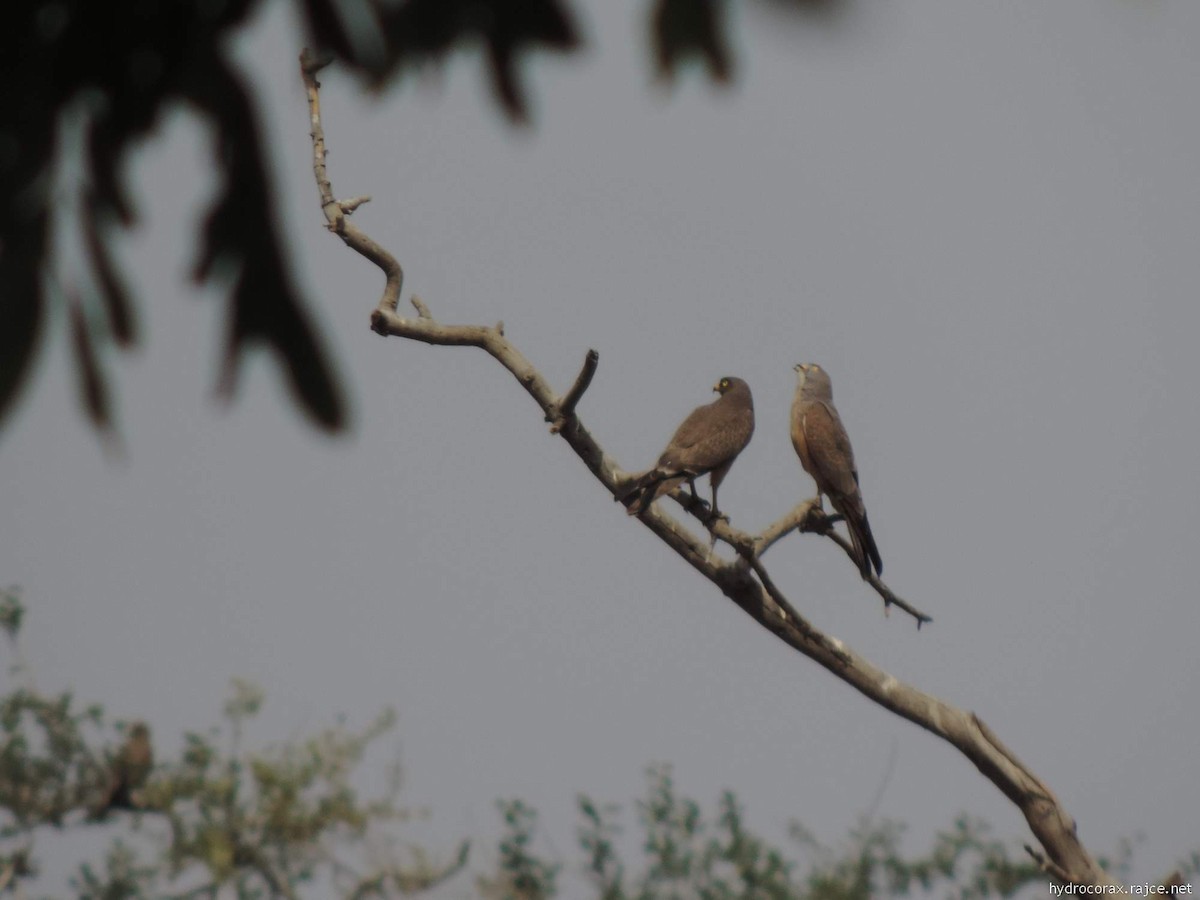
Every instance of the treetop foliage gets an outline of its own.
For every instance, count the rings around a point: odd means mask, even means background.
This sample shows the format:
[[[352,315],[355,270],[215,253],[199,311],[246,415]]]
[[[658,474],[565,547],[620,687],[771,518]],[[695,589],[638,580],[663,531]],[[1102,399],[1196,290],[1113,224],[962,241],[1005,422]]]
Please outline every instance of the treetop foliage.
[[[38,884],[40,843],[52,832],[68,833],[105,826],[115,832],[103,861],[80,864],[72,880],[73,894],[88,898],[213,897],[218,896],[297,898],[304,896],[395,897],[421,893],[443,883],[464,889],[470,846],[465,840],[450,852],[431,852],[400,840],[406,823],[426,813],[402,805],[399,765],[370,781],[383,789],[368,795],[358,787],[367,750],[395,728],[395,717],[388,711],[358,731],[340,725],[266,749],[248,749],[245,730],[262,707],[263,693],[250,683],[235,678],[220,726],[188,730],[173,757],[157,752],[149,775],[131,792],[129,805],[97,817],[96,808],[136,724],[112,720],[100,704],[81,705],[70,692],[48,697],[25,685],[0,696],[0,894]],[[750,829],[735,793],[724,792],[712,813],[677,789],[669,765],[650,767],[644,794],[634,805],[640,852],[631,854],[622,807],[579,795],[574,850],[566,860],[542,849],[537,812],[520,800],[500,801],[501,830],[493,852],[474,855],[474,894],[505,900],[545,900],[560,896],[593,896],[601,900],[866,900],[882,896],[1012,897],[1033,886],[1044,887],[1047,877],[1021,849],[992,837],[986,824],[964,816],[936,837],[930,850],[916,856],[904,853],[902,824],[866,818],[835,846],[824,846],[805,825],[793,821],[786,845],[777,845]],[[0,592],[0,622],[23,611],[17,591]],[[1128,843],[1107,867],[1120,874],[1132,853]],[[17,682],[28,680],[21,666],[8,667]]]

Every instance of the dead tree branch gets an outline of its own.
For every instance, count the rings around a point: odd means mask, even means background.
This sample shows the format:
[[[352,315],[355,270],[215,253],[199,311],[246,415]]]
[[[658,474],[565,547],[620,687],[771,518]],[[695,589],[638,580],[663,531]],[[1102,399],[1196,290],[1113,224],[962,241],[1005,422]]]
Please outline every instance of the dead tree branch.
[[[589,349],[585,357],[585,362],[575,382],[563,399],[555,416],[550,430],[552,434],[557,434],[575,418],[575,409],[584,392],[589,387],[598,365],[599,354],[593,349]]]
[[[853,562],[855,558],[851,543],[835,531],[831,526],[841,519],[841,515],[826,515],[815,498],[801,502],[788,513],[770,525],[754,538],[758,556],[762,555],[775,543],[794,530],[821,534],[836,543]],[[866,582],[883,598],[885,615],[892,605],[914,617],[918,628],[933,621],[931,616],[919,610],[895,594],[887,585],[872,572]],[[715,526],[709,530],[717,537],[736,547],[736,541],[725,535],[724,529]]]
[[[775,636],[881,706],[952,744],[1019,808],[1044,852],[1046,870],[1066,882],[1095,885],[1115,884],[1077,838],[1075,824],[1048,787],[1002,743],[979,718],[895,678],[805,620],[771,580],[760,558],[774,543],[793,530],[815,531],[832,538],[849,553],[850,544],[831,530],[833,520],[811,501],[803,503],[755,536],[733,528],[726,520],[710,518],[706,506],[681,489],[671,496],[704,523],[710,534],[733,547],[739,556],[733,561],[722,560],[708,544],[656,505],[638,519],[689,564]],[[346,220],[347,209],[335,199],[326,169],[316,72],[322,67],[307,51],[300,58],[309,105],[315,176],[329,229],[385,273],[385,288],[370,318],[374,332],[442,346],[472,346],[484,350],[512,374],[543,411],[545,418],[614,497],[627,477],[576,416],[575,407],[590,381],[599,357],[591,350],[573,387],[561,398],[535,367],[505,337],[502,326],[443,324],[435,320],[421,300],[411,299],[419,317],[410,319],[397,314],[403,270],[392,256]],[[920,623],[931,619],[897,597],[877,578],[869,581],[888,606],[902,608]]]

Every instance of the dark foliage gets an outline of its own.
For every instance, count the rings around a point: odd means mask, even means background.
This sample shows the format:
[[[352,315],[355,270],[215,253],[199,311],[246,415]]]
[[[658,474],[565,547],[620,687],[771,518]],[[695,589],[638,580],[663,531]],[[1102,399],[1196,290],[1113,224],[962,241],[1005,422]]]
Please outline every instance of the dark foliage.
[[[134,302],[108,246],[111,224],[132,225],[137,215],[118,173],[131,144],[148,133],[171,104],[185,103],[212,123],[224,186],[209,215],[195,276],[204,282],[220,274],[230,282],[222,387],[231,391],[238,358],[251,343],[265,343],[281,355],[302,408],[322,427],[335,430],[345,423],[345,404],[331,366],[317,340],[296,287],[288,277],[273,216],[270,187],[255,115],[246,85],[219,50],[221,36],[245,22],[252,0],[98,3],[74,2],[20,3],[10,9],[0,42],[4,69],[0,98],[6,116],[0,130],[0,415],[7,414],[36,357],[49,303],[68,296],[74,348],[87,415],[102,429],[112,428],[112,406],[101,363],[104,341],[123,348],[136,344],[138,333]],[[86,186],[77,204],[91,271],[90,283],[82,289],[56,281],[50,258],[50,235],[57,215],[52,190],[56,165],[67,151],[82,153]],[[79,125],[83,148],[64,147],[63,125]]]
[[[111,250],[114,227],[134,224],[138,214],[119,174],[132,144],[150,133],[167,110],[180,103],[205,119],[214,135],[214,157],[223,181],[199,241],[195,279],[227,286],[224,341],[218,387],[227,396],[235,390],[240,361],[249,346],[266,346],[279,354],[298,404],[320,428],[335,432],[346,424],[346,399],[285,262],[253,97],[243,77],[223,53],[223,40],[247,21],[259,0],[132,0],[102,4],[89,0],[18,1],[8,9],[0,36],[0,342],[0,422],[5,421],[40,352],[51,303],[66,305],[84,410],[101,432],[113,432],[114,404],[104,369],[110,348],[131,348],[139,341],[137,303]],[[482,48],[498,105],[513,122],[529,118],[529,99],[519,76],[519,59],[530,49],[572,50],[581,44],[580,34],[566,0],[297,0],[311,42],[371,82],[379,83],[410,68],[442,60],[460,47]],[[733,64],[724,31],[725,0],[654,0],[650,26],[659,71],[672,75],[680,62],[698,56],[717,80],[727,80]],[[67,213],[81,232],[89,270],[84,285],[63,284],[51,258],[52,233]],[[81,159],[84,179],[76,197],[54,198],[55,176],[65,160]],[[822,9],[844,0],[771,0],[768,6]]]

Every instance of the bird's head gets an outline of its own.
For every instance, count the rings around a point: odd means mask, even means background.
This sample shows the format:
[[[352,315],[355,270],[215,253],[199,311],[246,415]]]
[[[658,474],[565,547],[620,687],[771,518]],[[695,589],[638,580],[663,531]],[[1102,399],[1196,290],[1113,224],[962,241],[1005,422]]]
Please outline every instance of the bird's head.
[[[798,388],[807,397],[814,399],[832,400],[831,382],[828,373],[815,363],[802,363],[795,365],[794,370],[798,376]]]
[[[739,385],[744,384],[742,380],[738,378],[729,376],[724,376],[713,386],[712,390],[717,393],[723,395],[727,393]]]

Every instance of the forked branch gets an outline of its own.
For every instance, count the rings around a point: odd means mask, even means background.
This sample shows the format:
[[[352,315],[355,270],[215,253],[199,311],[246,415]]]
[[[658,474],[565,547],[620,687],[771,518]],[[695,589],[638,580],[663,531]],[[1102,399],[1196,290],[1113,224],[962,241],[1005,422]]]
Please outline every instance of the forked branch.
[[[679,489],[672,496],[707,527],[709,534],[733,547],[738,555],[731,562],[718,557],[706,542],[655,504],[639,518],[653,533],[771,633],[883,707],[951,743],[1019,808],[1044,851],[1046,869],[1064,881],[1090,885],[1115,884],[1076,837],[1075,824],[1048,787],[974,715],[896,679],[803,619],[771,579],[761,559],[768,548],[793,530],[815,531],[832,539],[851,554],[851,546],[830,528],[834,520],[805,502],[756,535],[740,531],[721,519],[709,519],[707,507]],[[329,229],[383,271],[386,285],[370,320],[374,332],[436,345],[477,347],[488,353],[515,377],[542,410],[545,418],[614,498],[628,478],[579,420],[576,408],[595,371],[599,356],[591,350],[575,383],[562,397],[504,335],[503,326],[441,324],[415,296],[416,319],[398,315],[402,270],[395,258],[347,220],[352,204],[336,201],[325,165],[325,141],[321,123],[317,74],[322,64],[306,52],[301,54],[301,69],[309,105],[315,176]],[[873,577],[869,582],[889,606],[896,606],[913,616],[919,625],[930,618],[896,596],[884,583]]]

